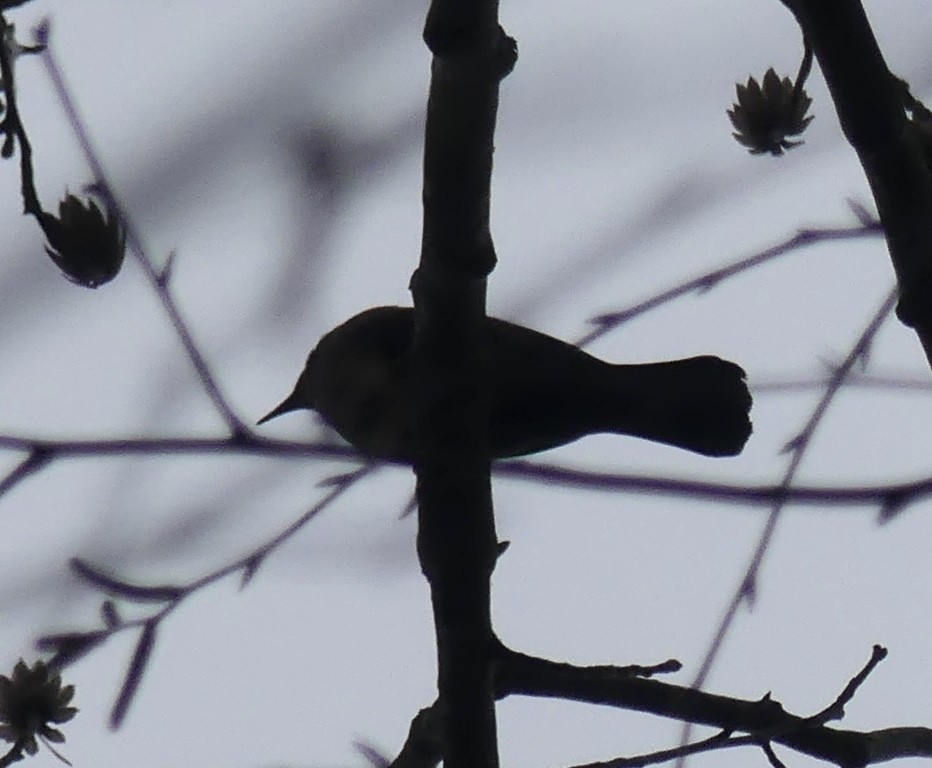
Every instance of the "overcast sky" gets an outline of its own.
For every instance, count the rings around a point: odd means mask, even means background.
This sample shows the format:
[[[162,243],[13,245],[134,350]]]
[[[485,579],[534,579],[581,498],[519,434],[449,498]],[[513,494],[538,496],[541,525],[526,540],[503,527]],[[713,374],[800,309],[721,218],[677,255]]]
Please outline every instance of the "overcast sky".
[[[425,3],[277,0],[192,3],[38,0],[9,14],[22,40],[43,15],[51,17],[53,47],[119,194],[157,260],[176,251],[172,290],[236,412],[252,422],[286,394],[318,336],[366,306],[411,303],[406,284],[418,258],[422,127],[430,58],[420,39]],[[873,208],[858,161],[841,134],[817,65],[808,86],[816,116],[801,147],[782,158],[750,157],[733,139],[726,115],[736,82],[771,67],[794,77],[802,51],[797,28],[779,0],[550,3],[502,2],[501,23],[520,43],[519,65],[502,86],[493,186],[493,230],[500,261],[489,284],[489,311],[567,339],[582,337],[588,319],[780,242],[802,227],[854,225],[847,198]],[[414,486],[409,472],[387,468],[361,484],[274,554],[243,592],[233,577],[197,594],[164,622],[148,673],[122,731],[112,734],[105,724],[134,640],[121,636],[68,670],[81,714],[67,726],[65,752],[76,766],[363,766],[352,742],[364,739],[394,756],[415,713],[434,698],[433,632],[427,591],[414,552],[415,518],[398,519]],[[669,498],[586,492],[500,479],[494,485],[499,535],[513,543],[494,575],[494,618],[501,638],[519,650],[578,663],[651,664],[676,656],[686,668],[670,682],[690,683],[762,530],[766,509]],[[187,581],[222,566],[286,525],[325,493],[314,484],[348,465],[280,459],[178,456],[58,462],[0,500],[0,667],[8,671],[38,633],[96,627],[100,596],[69,577],[66,560],[76,554],[137,581]],[[880,642],[891,652],[850,706],[844,728],[932,725],[930,511],[927,500],[880,528],[873,509],[787,509],[765,562],[754,612],[741,611],[706,688],[751,700],[769,692],[795,714],[808,715],[830,703]],[[139,268],[130,261],[116,281],[94,292],[68,284],[44,254],[38,229],[21,211],[16,162],[0,164],[0,356],[0,434],[71,438],[159,435],[218,436],[223,428]],[[817,378],[843,359],[892,284],[892,270],[881,239],[815,246],[653,311],[598,341],[590,351],[614,362],[715,353],[742,363],[752,384]],[[932,395],[851,387],[837,397],[804,460],[797,481],[843,486],[909,480],[930,475]],[[716,461],[620,437],[593,437],[540,458],[573,467],[754,484],[778,483],[789,461],[780,449],[804,425],[823,390],[811,386],[789,394],[757,393],[753,436],[742,457]],[[502,764],[517,767],[565,765],[674,746],[678,723],[581,705],[510,699],[499,707]],[[39,60],[19,60],[19,93],[44,207],[91,180]],[[923,0],[872,2],[867,8],[890,67],[932,101],[932,16]],[[930,375],[915,335],[891,319],[878,334],[867,372],[924,380]],[[263,434],[316,439],[314,421],[301,413],[263,427]],[[765,765],[764,755],[733,751],[695,759],[695,765]],[[57,765],[47,751],[31,765]],[[807,758],[781,751],[791,766]]]

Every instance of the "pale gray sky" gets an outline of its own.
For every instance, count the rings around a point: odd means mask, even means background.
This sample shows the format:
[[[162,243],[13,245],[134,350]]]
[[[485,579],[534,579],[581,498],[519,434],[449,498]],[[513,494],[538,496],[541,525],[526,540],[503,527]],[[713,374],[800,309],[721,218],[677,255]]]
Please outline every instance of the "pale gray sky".
[[[155,254],[177,250],[173,290],[237,412],[253,421],[285,394],[319,335],[366,306],[405,302],[420,238],[420,138],[430,58],[420,39],[425,3],[289,2],[36,2],[9,14],[22,36],[46,13],[53,19],[53,44],[115,185]],[[779,159],[749,156],[733,141],[727,117],[736,81],[773,67],[793,77],[802,48],[793,20],[778,0],[638,3],[615,0],[547,5],[521,0],[502,4],[501,20],[520,45],[519,65],[503,84],[493,186],[493,225],[500,263],[490,282],[490,311],[571,340],[583,335],[586,319],[783,240],[801,226],[852,224],[845,198],[870,203],[858,162],[841,134],[817,66],[809,80],[815,117],[804,146]],[[66,727],[66,753],[76,766],[362,766],[351,742],[362,738],[394,754],[417,710],[434,698],[433,636],[427,591],[414,556],[414,518],[397,521],[413,486],[407,472],[387,469],[352,492],[271,558],[243,593],[233,578],[203,592],[164,623],[148,674],[121,732],[108,733],[105,721],[133,643],[117,639],[70,669],[82,714]],[[653,663],[674,656],[686,666],[671,682],[690,681],[765,521],[762,509],[546,488],[499,479],[495,491],[500,535],[513,543],[494,576],[495,619],[501,637],[517,649],[581,663]],[[39,632],[94,627],[99,598],[67,576],[66,559],[78,554],[135,580],[187,580],[223,564],[289,522],[320,495],[313,484],[340,466],[271,459],[177,458],[61,462],[0,499],[0,666],[8,670]],[[755,612],[742,612],[707,687],[721,694],[757,698],[769,691],[793,713],[812,714],[833,699],[879,641],[891,653],[849,707],[845,728],[930,725],[929,501],[883,528],[867,509],[787,510],[765,565]],[[216,435],[222,428],[150,290],[133,263],[111,284],[91,293],[66,283],[45,257],[37,227],[21,216],[16,164],[0,163],[0,225],[7,248],[0,269],[0,434],[82,437],[152,434]],[[754,381],[815,375],[842,358],[892,283],[892,270],[880,240],[813,247],[649,314],[597,342],[592,351],[612,361],[657,359],[713,352],[739,361]],[[859,390],[842,393],[806,456],[799,481],[857,484],[928,475],[932,397]],[[499,708],[503,766],[555,766],[672,746],[679,724],[580,705],[510,699]],[[755,433],[742,458],[715,461],[617,437],[590,438],[544,458],[576,467],[755,483],[776,483],[787,466],[779,448],[804,424],[820,392],[758,396],[754,411]],[[19,62],[21,109],[33,142],[39,190],[45,205],[90,179],[38,60]],[[923,0],[869,3],[874,28],[892,68],[932,100],[932,17]],[[869,370],[928,376],[916,337],[892,320],[879,335]],[[309,188],[298,161],[302,144],[333,136],[336,197]],[[302,414],[263,428],[267,434],[314,437],[313,424]],[[743,766],[764,756],[737,752],[697,758],[694,765]],[[47,752],[31,765],[56,765]]]

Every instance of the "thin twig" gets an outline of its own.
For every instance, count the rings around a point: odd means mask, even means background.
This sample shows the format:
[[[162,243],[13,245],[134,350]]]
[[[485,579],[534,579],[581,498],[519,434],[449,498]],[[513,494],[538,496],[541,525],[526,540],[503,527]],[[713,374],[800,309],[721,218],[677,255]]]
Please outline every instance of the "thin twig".
[[[748,746],[748,737],[732,737],[729,731],[724,731],[699,741],[674,748],[631,757],[621,757],[599,762],[576,765],[571,768],[642,768],[646,766],[659,764],[701,753],[739,746]]]
[[[887,295],[851,348],[845,359],[832,374],[823,394],[804,427],[788,445],[791,456],[779,486],[784,492],[790,489],[813,436],[828,408],[857,362],[863,361],[876,334],[895,308],[899,291],[894,287]],[[697,688],[702,687],[721,648],[722,643],[734,622],[739,608],[745,601],[753,602],[758,575],[778,522],[786,505],[786,497],[778,496],[775,500],[763,530],[739,585],[728,605],[692,685]],[[688,725],[683,730],[682,743],[688,742],[692,727]]]
[[[801,717],[789,712],[769,694],[757,700],[740,699],[629,674],[630,667],[604,665],[584,667],[527,655],[500,645],[496,650],[495,678],[497,698],[520,695],[581,702],[646,713],[716,728],[722,732],[711,741],[681,744],[678,748],[591,764],[600,768],[629,768],[683,758],[698,751],[745,746],[767,749],[771,744],[780,744],[796,751],[843,767],[862,766],[881,761],[875,746],[878,741],[883,741],[882,755],[928,756],[932,742],[932,728],[900,728],[866,732],[828,728],[826,721],[844,715],[843,708],[886,653],[881,647],[875,647],[870,660],[849,682],[832,704],[813,717]]]
[[[741,259],[665,290],[623,309],[597,315],[588,321],[598,326],[575,342],[579,347],[585,347],[614,329],[638,316],[690,293],[701,293],[711,289],[723,281],[788,253],[824,242],[857,239],[865,237],[883,237],[883,232],[879,220],[861,222],[856,226],[836,228],[804,229],[780,243],[746,258]]]
[[[845,383],[846,390],[854,388],[932,394],[932,383],[927,376],[922,378],[912,378],[907,376],[855,374],[849,377]],[[753,383],[749,384],[749,388],[754,395],[790,393],[815,389],[823,389],[829,384],[830,378],[825,377],[813,378],[777,378],[764,379],[757,377]]]
[[[109,624],[102,629],[83,634],[88,637],[93,636],[93,641],[86,650],[98,647],[106,640],[119,633],[141,630],[143,634],[126,676],[111,718],[114,727],[120,723],[134,695],[159,624],[188,598],[204,588],[235,573],[241,573],[241,587],[250,581],[269,554],[294,535],[356,483],[376,470],[381,465],[371,462],[341,476],[340,480],[328,484],[331,490],[313,506],[285,528],[240,558],[185,584],[165,585],[149,588],[112,576],[101,577],[97,569],[79,560],[73,563],[73,571],[93,586],[109,595],[116,593],[133,602],[151,602],[153,592],[164,595],[163,606],[152,613],[128,621]],[[73,654],[73,640],[81,633],[65,633],[38,638],[37,645],[43,650],[57,652],[62,667],[84,654]]]
[[[151,257],[141,235],[124,206],[119,203],[111,181],[95,148],[51,48],[49,20],[45,19],[36,30],[37,40],[46,46],[41,56],[49,77],[96,182],[95,190],[99,192],[111,210],[115,211],[124,227],[126,240],[155,291],[174,329],[208,396],[234,436],[251,434],[251,429],[237,415],[222,392],[220,386],[195,341],[192,333],[169,289],[168,282]]]
[[[21,482],[44,467],[52,458],[50,453],[38,448],[33,448],[27,457],[0,479],[0,497],[15,487]]]
[[[777,756],[770,742],[762,742],[760,746],[772,768],[786,768],[786,766]]]
[[[870,659],[865,665],[848,683],[833,703],[808,720],[817,725],[823,725],[831,720],[839,720],[843,718],[845,713],[845,705],[852,700],[857,691],[880,662],[887,658],[887,649],[879,645],[874,645]]]
[[[932,496],[932,474],[909,482],[857,485],[821,486],[743,485],[664,476],[593,471],[534,461],[510,460],[493,464],[493,474],[510,479],[600,492],[637,494],[713,501],[748,507],[772,506],[777,500],[787,504],[826,507],[880,507],[893,505],[904,506]],[[51,441],[0,434],[0,448],[40,454],[45,462],[92,456],[146,456],[183,454],[204,455],[213,454],[252,455],[290,459],[314,458],[333,461],[365,461],[361,454],[350,446],[255,437],[241,438],[201,438],[179,437]],[[42,468],[28,457],[0,480],[0,494]]]
[[[493,471],[496,475],[534,482],[539,482],[567,487],[614,493],[622,492],[669,497],[683,497],[746,506],[771,506],[777,503],[813,506],[882,506],[892,501],[911,503],[932,495],[932,476],[908,483],[832,487],[771,485],[749,486],[637,474],[603,473],[534,462],[510,461],[494,465]]]

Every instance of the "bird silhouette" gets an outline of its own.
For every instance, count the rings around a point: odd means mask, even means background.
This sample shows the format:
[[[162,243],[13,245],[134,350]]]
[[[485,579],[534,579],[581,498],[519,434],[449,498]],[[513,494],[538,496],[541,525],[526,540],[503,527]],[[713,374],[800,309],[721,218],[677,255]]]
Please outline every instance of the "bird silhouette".
[[[645,364],[610,364],[555,338],[503,320],[487,318],[481,344],[486,363],[489,413],[489,446],[492,459],[513,457],[550,449],[598,432],[629,435],[711,456],[728,456],[740,453],[752,430],[749,412],[752,402],[741,366],[710,355]],[[300,409],[314,409],[347,441],[367,456],[412,463],[417,452],[411,430],[415,405],[410,384],[409,356],[414,332],[414,314],[411,308],[388,306],[366,310],[326,334],[312,351],[291,394],[257,423]]]

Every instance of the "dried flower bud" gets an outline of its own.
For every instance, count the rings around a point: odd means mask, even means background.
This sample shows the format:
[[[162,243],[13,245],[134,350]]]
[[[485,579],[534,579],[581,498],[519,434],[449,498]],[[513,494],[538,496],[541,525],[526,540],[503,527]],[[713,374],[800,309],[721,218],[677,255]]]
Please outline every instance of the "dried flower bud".
[[[91,200],[85,205],[74,195],[69,194],[60,202],[58,218],[43,211],[38,219],[48,241],[47,253],[70,281],[87,287],[96,288],[114,278],[121,268],[125,251],[125,234],[116,213],[108,207],[106,219],[98,206]]]
[[[74,693],[74,686],[62,686],[60,673],[51,671],[44,661],[37,661],[31,668],[21,659],[16,665],[11,677],[0,676],[0,738],[15,744],[29,755],[35,754],[38,748],[37,737],[45,742],[61,743],[65,738],[61,731],[49,725],[67,722],[76,714],[77,709],[69,705]]]
[[[746,85],[736,84],[737,102],[727,113],[736,131],[733,135],[738,142],[749,149],[750,154],[760,154],[768,152],[775,156],[783,155],[783,151],[801,145],[803,141],[790,141],[787,137],[801,134],[814,117],[805,115],[812,101],[803,88],[797,90],[788,76],[781,79],[771,67],[765,74],[762,87],[753,77],[749,77]]]

